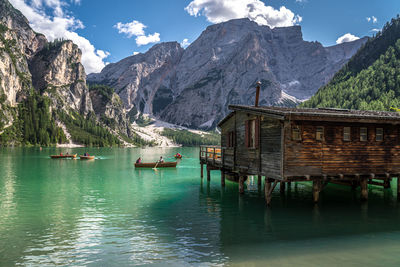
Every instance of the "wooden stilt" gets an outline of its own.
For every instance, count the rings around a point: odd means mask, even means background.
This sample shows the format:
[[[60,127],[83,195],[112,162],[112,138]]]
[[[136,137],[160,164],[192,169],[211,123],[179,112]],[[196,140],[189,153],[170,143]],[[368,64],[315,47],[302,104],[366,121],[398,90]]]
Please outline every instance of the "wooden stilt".
[[[400,175],[399,173],[397,180],[397,199],[400,200]]]
[[[314,179],[313,182],[313,199],[314,203],[318,203],[319,199],[319,195],[321,188],[321,180],[319,179]]]
[[[265,178],[265,182],[264,187],[265,193],[264,191],[265,197],[265,201],[267,206],[270,206],[271,199],[270,194],[271,189],[271,185],[270,178],[269,180],[266,176]]]
[[[201,178],[203,178],[204,174],[204,167],[203,169],[204,165],[203,167],[204,164],[201,163],[200,165],[201,167]]]
[[[287,182],[288,189],[289,188],[291,187],[291,182]]]
[[[245,177],[244,175],[240,175],[239,178],[239,192],[240,194],[244,194],[244,183]]]
[[[363,201],[368,200],[368,187],[367,178],[366,180],[365,178],[360,180],[361,194],[361,200]]]
[[[224,188],[225,184],[225,175],[224,171],[221,170],[221,186],[223,186]]]
[[[258,188],[260,188],[262,184],[262,176],[260,175],[258,175]]]
[[[283,194],[285,193],[285,182],[280,182],[280,193]]]
[[[210,173],[210,169],[208,165],[207,166],[207,181],[210,181],[211,176]]]

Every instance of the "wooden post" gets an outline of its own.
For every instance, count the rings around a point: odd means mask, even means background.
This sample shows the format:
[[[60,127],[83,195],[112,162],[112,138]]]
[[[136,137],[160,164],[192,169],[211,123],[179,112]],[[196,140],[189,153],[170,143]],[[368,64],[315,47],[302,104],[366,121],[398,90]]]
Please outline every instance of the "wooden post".
[[[221,170],[221,186],[223,186],[224,188],[225,184],[225,175],[224,171]]]
[[[271,184],[270,179],[269,180],[266,176],[265,178],[264,191],[265,197],[265,201],[267,206],[270,206],[271,200],[270,192],[271,188]]]
[[[239,192],[240,194],[244,194],[244,181],[245,177],[244,175],[240,175],[239,178]]]
[[[205,164],[201,163],[200,166],[201,164],[201,178],[203,178],[204,174],[203,165]]]
[[[280,182],[280,193],[283,194],[284,194],[285,190],[285,182],[281,181],[283,182]]]
[[[360,180],[361,194],[361,200],[363,201],[368,200],[368,186],[367,179],[364,178]]]
[[[291,187],[291,182],[287,182],[288,189],[289,188]]]
[[[319,195],[321,187],[321,180],[319,179],[314,179],[313,182],[313,199],[314,203],[318,203],[319,199]]]
[[[385,177],[386,179],[384,181],[384,189],[386,189],[390,188],[390,179],[391,181],[390,175],[389,173],[385,173]]]
[[[262,184],[262,176],[260,175],[258,175],[258,188],[260,188]]]
[[[207,181],[210,181],[211,176],[210,173],[210,169],[208,165],[207,166]]]
[[[398,174],[397,183],[397,199],[400,200],[400,174]]]

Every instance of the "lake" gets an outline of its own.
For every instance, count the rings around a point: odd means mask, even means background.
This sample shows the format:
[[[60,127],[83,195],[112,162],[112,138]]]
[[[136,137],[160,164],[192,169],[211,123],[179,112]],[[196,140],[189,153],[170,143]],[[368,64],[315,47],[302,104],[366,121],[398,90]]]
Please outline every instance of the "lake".
[[[199,148],[81,148],[71,149],[49,148],[2,148],[0,152],[0,266],[26,265],[31,266],[77,265],[82,266],[124,266],[128,265],[175,266],[240,266],[336,266],[341,265],[396,266],[400,265],[400,206],[396,194],[396,181],[392,181],[392,188],[384,190],[380,187],[369,186],[369,201],[365,203],[360,202],[360,192],[344,186],[329,185],[321,192],[319,205],[312,204],[312,183],[293,183],[284,196],[280,195],[278,187],[274,190],[271,208],[265,208],[263,193],[257,186],[257,177],[250,177],[245,184],[245,195],[239,196],[237,183],[228,181],[223,189],[220,185],[220,172],[211,171],[211,183],[200,179]],[[140,155],[144,161],[155,161],[161,156],[170,161],[177,151],[184,155],[176,169],[135,169],[133,163]],[[86,151],[99,158],[93,161],[49,159],[49,155],[62,152],[82,154]]]

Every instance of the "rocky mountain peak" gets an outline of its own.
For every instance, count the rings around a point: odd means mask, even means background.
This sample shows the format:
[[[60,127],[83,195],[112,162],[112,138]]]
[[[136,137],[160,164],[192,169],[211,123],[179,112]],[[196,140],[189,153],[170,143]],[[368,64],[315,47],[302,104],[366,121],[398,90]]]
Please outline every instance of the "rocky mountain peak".
[[[195,128],[213,128],[228,112],[227,108],[228,104],[252,104],[254,100],[255,81],[262,80],[262,87],[259,104],[266,105],[292,105],[311,96],[332,77],[335,72],[349,59],[366,40],[362,39],[348,43],[326,48],[318,42],[308,42],[303,40],[301,27],[297,26],[272,28],[260,25],[247,19],[236,19],[207,27],[195,41],[183,51],[177,43],[157,44],[146,53],[124,59],[103,69],[101,73],[88,76],[90,82],[99,82],[116,88],[119,95],[127,108],[133,108],[172,123]]]

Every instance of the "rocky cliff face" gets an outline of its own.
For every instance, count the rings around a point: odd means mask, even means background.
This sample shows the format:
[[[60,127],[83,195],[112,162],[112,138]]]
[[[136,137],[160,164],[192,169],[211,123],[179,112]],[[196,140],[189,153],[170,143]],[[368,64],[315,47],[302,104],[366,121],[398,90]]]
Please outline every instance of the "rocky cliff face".
[[[128,57],[115,64],[110,64],[105,67],[101,73],[97,74],[90,74],[88,77],[89,82],[94,83],[106,84],[114,88],[124,102],[127,109],[135,108],[145,113],[153,113],[153,109],[159,109],[159,97],[155,94],[159,88],[168,95],[167,89],[171,87],[171,83],[174,78],[176,68],[184,51],[177,42],[169,42],[156,45],[150,49],[147,53]],[[155,103],[155,107],[152,105]]]
[[[29,67],[32,78],[33,87],[51,98],[53,103],[53,107],[67,111],[70,109],[78,111],[84,115],[93,110],[91,100],[88,89],[86,85],[86,76],[85,71],[81,63],[81,52],[77,46],[71,41],[57,41],[50,44],[46,44],[44,48],[39,52],[35,56],[29,63]]]
[[[310,97],[323,85],[327,83],[336,71],[340,69],[367,39],[362,39],[352,42],[324,48],[319,42],[307,42],[303,40],[300,26],[271,29],[266,26],[261,26],[246,19],[238,19],[210,26],[185,51],[176,43],[166,43],[156,45],[146,53],[130,57],[108,66],[100,74],[91,74],[88,78],[89,82],[102,83],[115,87],[127,108],[135,108],[141,112],[150,114],[172,123],[195,128],[213,128],[228,112],[227,108],[228,104],[254,104],[255,84],[258,79],[262,82],[260,105],[290,105]]]
[[[112,129],[116,130],[119,132],[131,138],[134,134],[129,119],[126,112],[124,104],[118,94],[111,91],[106,91],[102,85],[101,87],[95,87],[90,89],[90,97],[92,100],[93,107],[95,114],[97,114],[99,120]],[[112,90],[112,88],[105,88],[105,89]]]
[[[7,1],[2,0],[0,3],[0,127],[0,132],[3,127],[12,125],[15,115],[9,107],[15,107],[18,101],[21,101],[31,86],[32,80],[28,64],[29,60],[41,49],[47,41],[43,35],[33,32],[24,16]]]

